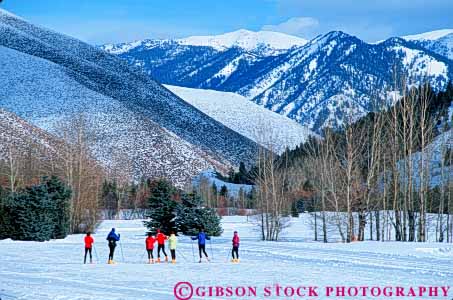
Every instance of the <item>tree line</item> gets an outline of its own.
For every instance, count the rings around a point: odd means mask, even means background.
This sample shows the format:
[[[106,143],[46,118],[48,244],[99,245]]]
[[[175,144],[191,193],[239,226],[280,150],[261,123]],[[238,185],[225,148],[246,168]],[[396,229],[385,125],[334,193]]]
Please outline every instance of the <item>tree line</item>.
[[[441,242],[453,242],[453,187],[450,168],[451,162],[452,121],[447,114],[453,100],[453,86],[450,82],[444,92],[435,93],[428,84],[408,89],[403,81],[397,89],[401,95],[395,95],[391,102],[376,101],[377,109],[360,120],[353,122],[353,115],[349,116],[349,124],[337,131],[325,129],[323,139],[311,138],[304,144],[294,150],[288,150],[279,158],[280,164],[289,164],[289,169],[284,172],[294,172],[293,180],[289,177],[287,183],[294,182],[293,191],[301,194],[292,200],[301,201],[312,213],[314,217],[315,240],[321,237],[325,243],[328,239],[328,225],[333,225],[343,242],[364,241],[366,225],[370,240],[427,241],[429,218],[435,218],[435,240]]]

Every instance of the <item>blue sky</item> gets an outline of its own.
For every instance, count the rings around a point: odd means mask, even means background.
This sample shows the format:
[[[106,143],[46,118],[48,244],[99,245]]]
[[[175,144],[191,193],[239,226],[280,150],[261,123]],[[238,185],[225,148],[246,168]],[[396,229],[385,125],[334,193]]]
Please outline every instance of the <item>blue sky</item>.
[[[256,31],[266,29],[296,35],[307,39],[332,30],[342,30],[368,41],[375,41],[394,36],[413,34],[445,28],[453,28],[453,0],[314,0],[310,1],[300,0],[186,0],[67,0],[3,0],[1,7],[31,21],[95,44],[128,41],[144,38],[166,38],[216,34],[233,31],[242,28]]]

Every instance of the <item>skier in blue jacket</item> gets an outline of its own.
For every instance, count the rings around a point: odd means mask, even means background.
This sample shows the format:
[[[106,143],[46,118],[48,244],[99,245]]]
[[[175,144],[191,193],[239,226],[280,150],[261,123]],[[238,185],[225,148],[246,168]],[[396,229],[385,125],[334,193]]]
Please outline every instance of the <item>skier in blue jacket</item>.
[[[199,231],[198,235],[194,237],[192,237],[192,240],[198,240],[199,253],[199,257],[200,257],[199,263],[201,263],[202,257],[202,251],[206,257],[207,261],[209,261],[208,255],[205,250],[206,240],[210,240],[210,237],[204,232],[202,228],[200,228]]]
[[[109,248],[110,250],[109,255],[108,264],[114,264],[113,257],[114,257],[114,253],[116,246],[116,242],[120,240],[120,234],[116,234],[115,232],[115,228],[112,228],[106,239],[107,239]]]

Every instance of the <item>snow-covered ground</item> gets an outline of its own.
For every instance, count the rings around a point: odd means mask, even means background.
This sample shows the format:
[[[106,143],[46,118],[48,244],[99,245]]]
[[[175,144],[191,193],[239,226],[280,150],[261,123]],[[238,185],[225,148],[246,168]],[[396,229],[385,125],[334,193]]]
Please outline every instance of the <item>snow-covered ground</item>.
[[[268,147],[270,146],[274,151],[283,152],[286,147],[294,148],[307,140],[308,135],[316,136],[316,134],[304,126],[284,116],[266,109],[238,94],[211,90],[197,89],[166,85],[167,88],[187,102],[226,126],[258,143]]]
[[[214,238],[207,248],[213,262],[199,264],[193,260],[191,240],[187,237],[179,237],[178,264],[145,264],[144,251],[144,229],[140,221],[104,221],[94,235],[98,261],[95,254],[96,265],[82,265],[83,235],[73,235],[63,240],[42,243],[32,242],[15,242],[8,240],[0,241],[0,296],[1,300],[20,299],[94,299],[98,300],[141,299],[174,299],[174,286],[181,281],[190,282],[194,287],[205,286],[257,286],[258,297],[195,297],[191,299],[291,299],[287,297],[264,297],[262,291],[265,286],[277,284],[284,286],[318,286],[320,293],[327,286],[399,286],[407,288],[411,286],[453,286],[453,246],[448,244],[426,243],[367,242],[347,244],[337,243],[324,244],[312,241],[311,220],[306,215],[294,220],[282,242],[258,242],[255,226],[244,217],[225,217],[223,221],[224,233],[222,237]],[[117,265],[107,265],[107,246],[105,238],[111,227],[116,227],[122,238],[122,246],[125,260],[123,262],[120,246],[116,253]],[[241,237],[241,261],[238,265],[226,262],[233,230],[238,230]],[[432,299],[451,299],[453,294],[451,289],[448,297],[428,297]],[[322,299],[327,298],[321,293],[317,298]]]

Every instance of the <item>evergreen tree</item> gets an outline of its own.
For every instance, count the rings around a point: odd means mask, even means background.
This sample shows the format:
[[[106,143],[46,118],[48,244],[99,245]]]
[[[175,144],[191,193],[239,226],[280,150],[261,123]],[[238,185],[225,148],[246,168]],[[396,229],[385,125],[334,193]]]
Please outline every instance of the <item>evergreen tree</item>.
[[[102,206],[107,212],[107,218],[112,219],[114,218],[118,209],[118,199],[117,186],[116,181],[110,182],[106,180],[105,180],[103,184],[102,191]]]
[[[10,238],[14,240],[46,241],[55,238],[65,238],[69,232],[69,222],[70,216],[69,203],[71,195],[71,190],[56,177],[49,178],[43,178],[41,183],[7,195],[3,192],[0,192],[0,238]]]
[[[221,217],[217,214],[215,210],[211,208],[205,208],[195,211],[198,215],[198,219],[200,220],[201,226],[209,236],[219,236],[222,234],[223,230],[221,226]]]
[[[170,182],[164,179],[160,179],[150,184],[150,195],[148,199],[148,203],[149,213],[146,217],[150,220],[143,222],[150,232],[156,232],[157,229],[161,229],[164,233],[169,234],[170,231],[176,228],[176,224],[175,222],[177,203],[174,199],[177,192]]]
[[[43,241],[50,240],[54,233],[55,229],[55,203],[51,201],[45,185],[37,185],[27,188],[24,192],[12,194],[8,202],[10,208],[9,212],[12,223],[13,231],[10,236],[13,240]]]
[[[7,191],[0,186],[0,240],[3,239],[8,238],[11,231],[11,227],[10,220],[7,209],[7,199],[8,195]]]
[[[197,234],[200,228],[203,228],[208,235],[213,236],[219,236],[223,231],[221,227],[221,220],[214,209],[207,208],[203,207],[203,200],[195,191],[191,193],[183,193],[181,196],[181,204],[178,208],[177,213],[176,224],[179,231],[186,235],[193,235]]]
[[[291,205],[291,216],[294,217],[299,217],[299,211],[297,205],[297,201],[293,201]]]
[[[52,238],[56,239],[60,239],[64,238],[69,234],[70,228],[70,200],[72,192],[60,179],[53,175],[50,179],[45,177],[42,184],[46,187],[50,200],[56,208],[54,211],[54,215],[53,217],[55,225],[54,232]]]
[[[214,181],[211,188],[212,192],[212,194],[215,196],[217,196],[218,192],[218,189],[216,184],[215,183]]]
[[[226,186],[224,184],[221,188],[219,195],[224,197],[227,198],[228,196],[228,190]]]
[[[198,219],[198,215],[197,210],[199,210],[202,204],[201,197],[195,193],[183,193],[181,196],[181,205],[178,206],[177,213],[176,225],[179,231],[186,235],[194,235],[198,233],[198,229],[200,226],[200,220]]]

